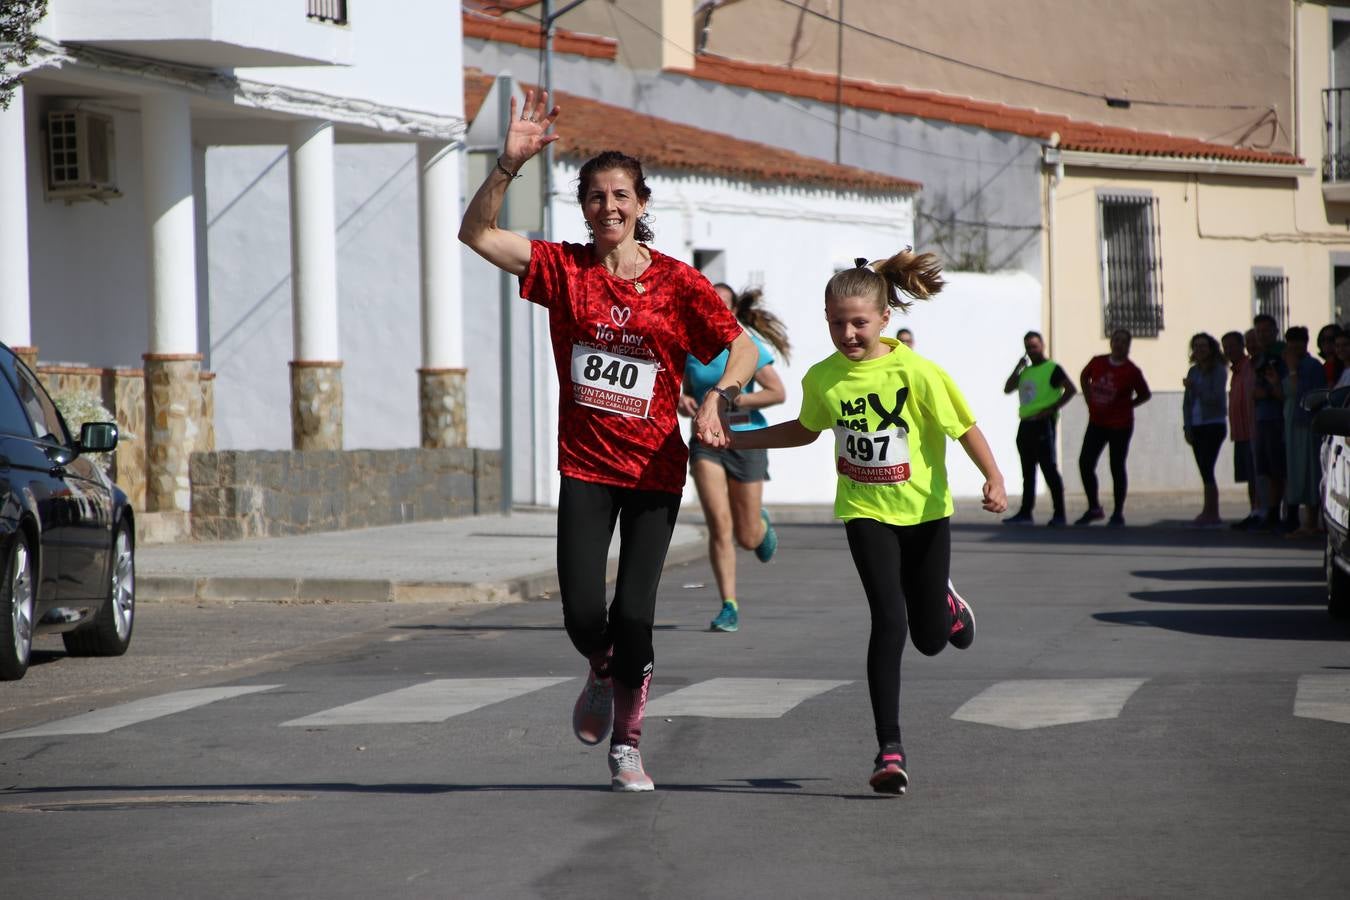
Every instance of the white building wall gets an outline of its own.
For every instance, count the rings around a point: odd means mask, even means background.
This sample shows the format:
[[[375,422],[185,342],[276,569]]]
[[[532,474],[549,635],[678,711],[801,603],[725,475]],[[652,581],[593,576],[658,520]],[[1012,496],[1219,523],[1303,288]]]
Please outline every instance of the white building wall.
[[[217,445],[222,449],[284,449],[291,445],[288,362],[293,358],[287,172],[284,147],[215,147],[207,153],[208,237],[211,289],[209,363],[217,375],[215,388]],[[419,283],[415,145],[343,145],[335,149],[340,344],[344,366],[344,443],[347,449],[413,447],[419,443],[416,369],[419,364]]]
[[[354,39],[354,63],[350,66],[304,67],[265,67],[238,69],[240,77],[413,110],[463,116],[463,92],[461,14],[459,5],[436,0],[401,0],[396,4],[354,0],[348,3],[348,16]]]
[[[102,202],[45,200],[41,107],[31,96],[27,107],[28,187],[32,341],[39,347],[41,361],[95,365],[140,367],[142,354],[149,349],[149,267],[141,157],[140,113],[99,106],[94,107],[114,118],[118,186],[124,196]]]

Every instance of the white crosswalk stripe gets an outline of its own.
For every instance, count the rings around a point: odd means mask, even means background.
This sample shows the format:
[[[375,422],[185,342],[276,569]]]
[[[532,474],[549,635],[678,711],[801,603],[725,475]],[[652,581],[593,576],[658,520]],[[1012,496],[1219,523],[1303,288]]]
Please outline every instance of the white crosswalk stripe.
[[[847,681],[757,678],[714,678],[675,691],[650,701],[647,707],[648,716],[691,716],[713,718],[778,718],[801,703],[815,696],[851,683]]]
[[[1146,679],[1118,678],[1094,679],[1051,679],[1002,681],[991,686],[965,703],[952,715],[953,719],[1020,730],[1116,718],[1132,695],[1145,683]]]
[[[950,717],[954,720],[1022,730],[1118,718],[1125,705],[1148,679],[1139,678],[1013,679],[994,683],[962,704]],[[378,724],[437,723],[494,704],[513,700],[578,678],[570,677],[507,677],[430,680],[279,723],[282,727]],[[810,699],[854,682],[845,680],[728,677],[705,680],[653,698],[646,708],[650,716],[738,719],[780,718]],[[18,730],[0,733],[0,740],[110,732],[224,700],[274,690],[282,685],[244,685],[177,691]],[[1299,677],[1292,715],[1350,725],[1350,674],[1307,674]]]
[[[1300,676],[1298,683],[1294,712],[1294,716],[1350,724],[1350,674],[1315,674]]]
[[[570,680],[569,678],[546,677],[530,678],[436,679],[281,723],[285,726],[314,726],[440,722],[485,706],[508,700]]]
[[[56,721],[39,726],[0,734],[0,739],[83,734],[99,734],[230,698],[275,689],[278,685],[250,685],[244,686],[205,688],[168,693]]]

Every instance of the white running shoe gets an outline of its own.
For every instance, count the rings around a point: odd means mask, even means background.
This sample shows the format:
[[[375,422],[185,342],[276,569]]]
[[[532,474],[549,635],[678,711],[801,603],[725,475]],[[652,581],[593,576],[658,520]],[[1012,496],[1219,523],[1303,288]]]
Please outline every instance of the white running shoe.
[[[640,752],[637,747],[621,744],[611,746],[608,757],[609,767],[612,776],[611,783],[612,790],[620,792],[641,792],[654,790],[654,784],[644,771]]]

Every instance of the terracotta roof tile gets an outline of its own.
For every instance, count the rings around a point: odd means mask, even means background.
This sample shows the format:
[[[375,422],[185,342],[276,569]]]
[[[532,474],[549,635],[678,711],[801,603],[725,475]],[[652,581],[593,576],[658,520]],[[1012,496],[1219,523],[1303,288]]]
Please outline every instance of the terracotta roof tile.
[[[556,129],[561,138],[554,145],[557,156],[580,162],[606,150],[619,149],[641,160],[646,168],[723,176],[747,181],[826,186],[854,190],[905,193],[919,191],[920,183],[850,166],[842,166],[777,148],[678,123],[565,92],[555,92],[555,101],[564,110]],[[475,69],[467,69],[464,76],[466,117],[472,121],[491,87],[494,78]]]
[[[462,29],[464,37],[517,45],[528,48],[542,48],[542,36],[537,26],[512,21],[481,13],[466,11],[462,15]],[[556,52],[611,60],[617,57],[617,41],[606,37],[591,35],[555,28],[553,46]]]
[[[841,93],[833,75],[737,61],[705,55],[697,57],[694,68],[669,70],[708,81],[833,103],[839,91],[846,106],[990,129],[1045,140],[1058,132],[1062,149],[1123,154],[1298,165],[1304,160],[1289,154],[1211,143],[1195,139],[1072,120],[1065,116],[951,95],[916,90],[845,78]]]
[[[476,118],[481,107],[495,80],[493,76],[486,74],[475,68],[466,68],[464,72],[465,116],[466,121],[471,122]]]
[[[493,16],[500,16],[505,13],[519,11],[537,5],[540,0],[462,0],[463,7],[474,11]]]

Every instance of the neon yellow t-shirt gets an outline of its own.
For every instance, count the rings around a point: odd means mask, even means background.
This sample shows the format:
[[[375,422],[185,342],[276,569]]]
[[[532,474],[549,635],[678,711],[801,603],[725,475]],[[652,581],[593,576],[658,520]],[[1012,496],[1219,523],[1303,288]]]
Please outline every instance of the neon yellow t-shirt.
[[[868,518],[894,525],[913,525],[953,515],[945,462],[947,439],[959,439],[976,421],[955,383],[943,369],[891,338],[882,338],[890,350],[884,357],[854,363],[838,352],[813,366],[802,379],[803,397],[799,421],[807,430],[834,432],[837,481],[835,516],[840,519]]]

